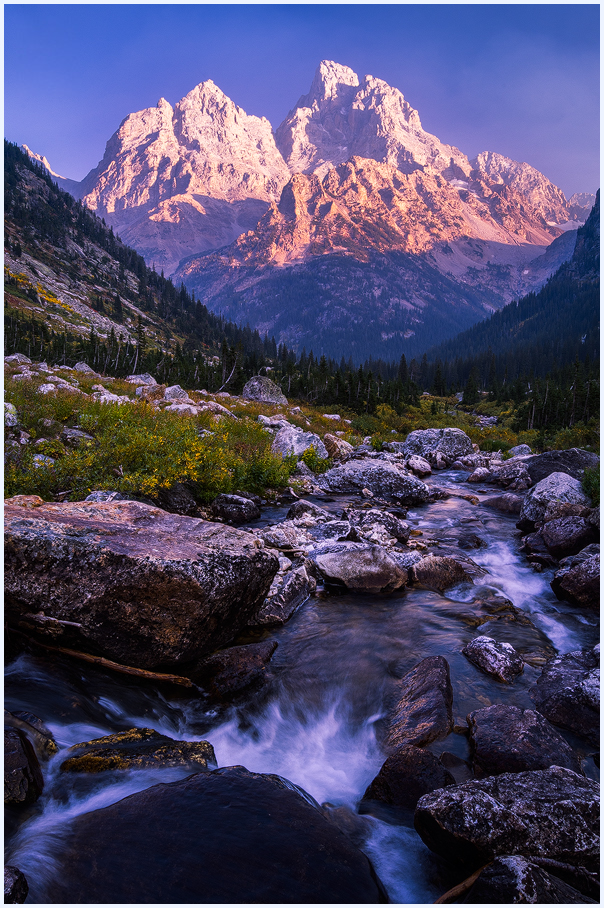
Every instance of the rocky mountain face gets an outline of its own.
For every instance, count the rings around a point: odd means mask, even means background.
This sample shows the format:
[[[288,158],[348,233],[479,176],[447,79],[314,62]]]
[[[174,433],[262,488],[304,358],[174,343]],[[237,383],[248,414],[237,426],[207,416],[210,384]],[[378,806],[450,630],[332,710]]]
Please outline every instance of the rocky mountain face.
[[[562,191],[531,166],[485,151],[471,161],[461,151],[423,130],[419,115],[398,90],[370,75],[360,78],[350,68],[325,60],[318,67],[311,86],[273,135],[269,121],[245,114],[210,81],[201,83],[173,107],[166,101],[128,116],[107,144],[104,158],[73,191],[151,263],[203,295],[208,306],[271,331],[281,324],[279,339],[297,343],[305,334],[289,306],[271,313],[268,299],[274,288],[299,279],[302,270],[321,275],[322,284],[305,310],[324,322],[327,339],[341,293],[342,257],[352,260],[345,266],[356,273],[371,265],[371,275],[352,287],[352,305],[375,313],[381,336],[418,339],[439,285],[445,281],[452,316],[440,321],[459,330],[467,304],[474,322],[518,295],[539,287],[572,252],[576,227],[588,216],[588,193],[567,202]],[[401,324],[398,303],[383,305],[389,294],[413,315],[412,324]],[[373,266],[379,258],[389,275],[375,283]],[[263,315],[256,311],[261,296]]]

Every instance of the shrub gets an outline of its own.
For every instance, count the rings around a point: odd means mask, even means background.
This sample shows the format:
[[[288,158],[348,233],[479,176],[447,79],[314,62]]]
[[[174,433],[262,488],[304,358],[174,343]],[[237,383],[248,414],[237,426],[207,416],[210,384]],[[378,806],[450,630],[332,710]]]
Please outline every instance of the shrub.
[[[301,459],[312,472],[321,474],[325,472],[330,468],[331,464],[329,460],[320,458],[314,445],[312,445],[304,451],[301,457]]]
[[[594,506],[599,506],[600,502],[600,473],[599,468],[586,468],[582,481],[582,485],[585,492],[591,499]]]

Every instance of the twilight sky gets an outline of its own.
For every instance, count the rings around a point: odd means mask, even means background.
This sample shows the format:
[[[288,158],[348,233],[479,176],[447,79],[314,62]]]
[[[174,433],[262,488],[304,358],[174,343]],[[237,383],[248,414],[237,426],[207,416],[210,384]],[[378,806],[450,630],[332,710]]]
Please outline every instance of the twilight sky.
[[[538,168],[568,195],[582,191],[595,192],[599,185],[599,4],[425,4],[257,5],[104,5],[5,4],[5,137],[47,157],[55,172],[79,181],[101,159],[106,142],[129,113],[154,105],[162,95],[173,104],[202,80],[211,79],[247,113],[267,117],[275,129],[301,95],[307,92],[319,61],[327,58],[383,79],[400,90],[420,115],[423,128],[472,157],[482,150],[495,151]]]

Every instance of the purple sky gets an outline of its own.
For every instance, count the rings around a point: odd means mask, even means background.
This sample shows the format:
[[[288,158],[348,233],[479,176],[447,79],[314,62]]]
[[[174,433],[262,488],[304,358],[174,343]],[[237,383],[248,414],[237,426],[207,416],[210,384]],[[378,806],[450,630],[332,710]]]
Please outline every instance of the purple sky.
[[[5,4],[5,137],[46,156],[56,172],[79,181],[102,158],[105,144],[127,113],[154,105],[162,95],[173,104],[199,82],[210,78],[246,112],[267,117],[275,129],[310,85],[316,65],[324,58],[352,67],[360,76],[369,73],[396,86],[419,112],[424,128],[472,157],[482,150],[495,151],[538,168],[569,196],[576,191],[595,192],[599,185],[599,4],[525,5],[405,5],[39,5]]]

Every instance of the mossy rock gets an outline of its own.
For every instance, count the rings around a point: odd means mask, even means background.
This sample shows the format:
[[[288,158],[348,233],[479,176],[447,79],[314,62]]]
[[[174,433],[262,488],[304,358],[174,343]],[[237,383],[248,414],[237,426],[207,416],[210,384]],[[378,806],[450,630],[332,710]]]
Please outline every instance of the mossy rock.
[[[193,742],[174,740],[149,728],[132,728],[125,731],[75,745],[69,749],[67,758],[60,766],[62,772],[82,772],[95,773],[112,770],[141,769],[160,767],[190,767],[197,770],[209,768],[209,764],[216,766],[216,759],[212,745],[207,741]]]

